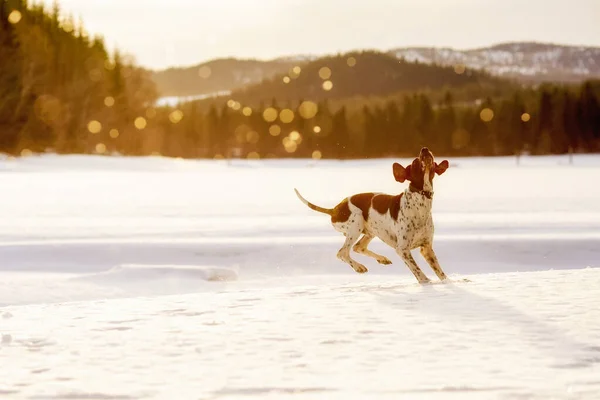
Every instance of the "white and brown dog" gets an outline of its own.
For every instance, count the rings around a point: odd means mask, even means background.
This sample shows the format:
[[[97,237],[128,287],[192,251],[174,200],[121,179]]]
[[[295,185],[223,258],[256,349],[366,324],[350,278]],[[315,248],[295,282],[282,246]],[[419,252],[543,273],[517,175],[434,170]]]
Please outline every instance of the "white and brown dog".
[[[405,168],[397,163],[393,163],[393,174],[397,182],[409,181],[410,185],[405,191],[395,196],[379,193],[362,193],[347,197],[332,209],[322,208],[311,203],[302,197],[298,191],[294,189],[301,201],[313,210],[330,215],[334,229],[343,233],[346,238],[344,245],[337,254],[338,258],[347,263],[358,273],[364,273],[368,271],[366,267],[350,257],[350,248],[358,253],[372,257],[382,264],[391,264],[390,259],[368,250],[368,244],[376,237],[395,249],[419,282],[426,283],[430,281],[414,260],[410,250],[418,248],[440,280],[447,280],[446,275],[442,270],[432,247],[434,228],[431,211],[433,194],[433,181],[435,174],[442,175],[449,166],[447,159],[437,164],[431,151],[423,146],[418,157],[414,159],[411,165]]]

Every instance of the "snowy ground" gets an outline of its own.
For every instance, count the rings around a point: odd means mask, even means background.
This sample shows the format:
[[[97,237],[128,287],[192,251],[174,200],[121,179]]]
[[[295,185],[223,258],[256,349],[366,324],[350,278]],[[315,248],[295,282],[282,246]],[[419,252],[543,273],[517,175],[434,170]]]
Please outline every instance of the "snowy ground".
[[[451,169],[435,181],[436,251],[443,267],[456,283],[419,286],[392,250],[375,241],[372,248],[395,262],[386,268],[357,255],[371,270],[362,276],[334,258],[343,238],[330,228],[327,217],[310,211],[294,195],[293,186],[318,205],[331,206],[348,194],[361,191],[399,192],[405,187],[392,181],[391,160],[352,162],[273,161],[243,162],[184,161],[160,158],[123,158],[46,156],[12,160],[0,157],[0,398],[15,399],[287,399],[398,399],[600,399],[600,186],[595,184],[600,170],[600,156],[576,157],[574,166],[561,157],[527,158],[517,168],[513,159],[451,159]],[[429,276],[434,277],[416,251],[414,256]]]

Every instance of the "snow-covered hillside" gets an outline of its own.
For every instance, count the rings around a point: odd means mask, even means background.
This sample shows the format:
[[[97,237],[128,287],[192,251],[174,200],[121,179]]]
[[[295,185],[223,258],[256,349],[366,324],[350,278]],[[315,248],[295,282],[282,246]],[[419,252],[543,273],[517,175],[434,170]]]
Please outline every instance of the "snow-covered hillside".
[[[514,43],[507,43],[485,48],[465,50],[460,50],[448,48],[426,48],[420,47],[395,49],[390,52],[398,57],[429,64],[434,63],[445,65],[454,65],[461,64],[471,68],[484,69],[495,75],[511,77],[537,81],[546,80],[577,81],[600,76],[600,48],[592,47],[518,42]]]
[[[334,257],[344,238],[332,230],[326,217],[309,210],[294,196],[294,186],[317,205],[332,206],[347,194],[363,191],[399,192],[405,188],[392,179],[391,160],[347,161],[186,161],[158,157],[124,158],[44,155],[16,159],[0,158],[0,397],[4,399],[398,399],[595,399],[600,398],[600,186],[592,184],[600,171],[600,156],[576,156],[573,166],[563,157],[524,158],[518,168],[512,159],[451,159],[451,169],[436,179],[434,211],[437,256],[453,282],[420,286],[392,250],[375,240],[371,248],[392,259],[393,265],[383,266],[357,255],[371,270],[360,276]],[[431,278],[435,277],[416,251],[414,256]]]

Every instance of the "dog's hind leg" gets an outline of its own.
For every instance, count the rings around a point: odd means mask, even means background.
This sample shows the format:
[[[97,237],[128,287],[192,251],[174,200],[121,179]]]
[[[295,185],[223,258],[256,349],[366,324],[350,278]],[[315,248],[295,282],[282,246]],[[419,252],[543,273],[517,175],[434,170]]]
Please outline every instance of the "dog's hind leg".
[[[337,254],[337,258],[345,262],[351,266],[356,272],[361,273],[365,273],[369,270],[365,266],[354,260],[350,256],[350,251],[354,243],[359,239],[361,232],[356,227],[352,226],[344,232],[346,239],[344,244]]]
[[[439,279],[443,281],[447,279],[446,275],[441,268],[439,264],[438,260],[434,251],[431,244],[426,244],[420,247],[420,251],[422,255],[428,263]]]
[[[373,236],[366,234],[354,245],[353,250],[356,252],[376,259],[378,263],[386,265],[392,264],[391,260],[384,256],[378,254],[368,249],[368,246],[374,238]]]

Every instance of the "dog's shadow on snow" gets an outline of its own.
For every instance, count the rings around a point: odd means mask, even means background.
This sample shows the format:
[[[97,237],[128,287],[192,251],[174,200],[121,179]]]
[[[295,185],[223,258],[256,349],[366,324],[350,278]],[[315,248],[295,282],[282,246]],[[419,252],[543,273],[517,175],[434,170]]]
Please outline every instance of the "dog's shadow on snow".
[[[506,328],[515,332],[519,339],[524,341],[535,350],[550,355],[557,361],[552,367],[561,369],[583,368],[600,364],[600,343],[585,343],[573,338],[563,330],[497,299],[479,294],[468,289],[468,283],[458,282],[450,282],[442,284],[423,285],[415,290],[408,290],[408,286],[400,286],[374,289],[372,293],[378,297],[380,302],[390,307],[402,309],[412,313],[416,312],[428,315],[434,320],[451,322],[456,326],[471,326],[481,331],[492,327],[496,329]]]

